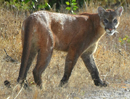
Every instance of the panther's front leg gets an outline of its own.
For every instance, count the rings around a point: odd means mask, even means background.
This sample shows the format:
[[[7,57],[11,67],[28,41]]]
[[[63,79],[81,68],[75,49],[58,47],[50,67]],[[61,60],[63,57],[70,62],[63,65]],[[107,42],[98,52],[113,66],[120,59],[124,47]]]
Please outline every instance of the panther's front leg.
[[[98,70],[95,63],[93,56],[93,54],[84,53],[84,55],[83,53],[81,57],[82,59],[85,64],[85,65],[90,73],[95,85],[98,86],[107,86],[107,84],[100,79]]]

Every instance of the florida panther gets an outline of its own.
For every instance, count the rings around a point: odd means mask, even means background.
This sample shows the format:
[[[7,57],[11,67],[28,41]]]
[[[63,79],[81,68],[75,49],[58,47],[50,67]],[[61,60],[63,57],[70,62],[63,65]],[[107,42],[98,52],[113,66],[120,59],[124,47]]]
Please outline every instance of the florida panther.
[[[106,86],[107,84],[103,81],[100,78],[98,70],[94,61],[94,57],[93,54],[96,50],[98,43],[102,36],[106,33],[109,35],[113,35],[115,33],[120,21],[120,15],[121,17],[123,11],[123,7],[122,6],[113,11],[112,9],[106,10],[102,7],[98,7],[98,13],[92,14],[88,13],[84,13],[77,15],[64,14],[45,11],[39,11],[32,14],[23,22],[22,29],[22,43],[23,49],[21,61],[21,65],[18,80],[17,78],[18,83],[23,84],[26,79],[27,73],[33,60],[37,53],[38,53],[37,58],[37,62],[35,67],[33,71],[33,74],[35,82],[39,87],[42,87],[42,83],[41,76],[42,72],[45,70],[49,63],[54,49],[68,52],[65,61],[65,66],[64,75],[60,83],[60,86],[62,86],[66,83],[67,83],[71,74],[72,70],[74,67],[79,57],[81,57],[85,65],[90,73],[95,85],[98,86]]]

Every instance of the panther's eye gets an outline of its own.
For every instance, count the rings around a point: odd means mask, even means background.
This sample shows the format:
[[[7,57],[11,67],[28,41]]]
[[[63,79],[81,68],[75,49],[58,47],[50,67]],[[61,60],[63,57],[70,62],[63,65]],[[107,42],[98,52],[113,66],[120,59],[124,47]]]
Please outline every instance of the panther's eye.
[[[113,22],[116,23],[117,23],[117,19],[114,19]]]
[[[104,19],[104,23],[108,23],[108,20],[106,19]]]

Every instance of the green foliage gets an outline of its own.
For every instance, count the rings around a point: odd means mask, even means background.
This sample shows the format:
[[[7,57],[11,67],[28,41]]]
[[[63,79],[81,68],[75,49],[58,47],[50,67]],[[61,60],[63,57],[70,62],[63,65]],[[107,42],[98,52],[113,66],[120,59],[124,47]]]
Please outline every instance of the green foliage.
[[[30,9],[33,9],[34,11],[42,9],[46,9],[45,8],[48,10],[52,9],[51,8],[50,5],[46,2],[43,3],[45,4],[41,4],[36,0],[28,0],[31,2],[30,7]]]
[[[121,44],[122,45],[128,43],[130,43],[130,37],[126,35],[125,36],[124,38],[119,37],[119,41]]]
[[[71,11],[72,14],[75,14],[74,10],[75,12],[78,8],[77,5],[76,0],[70,0],[70,2],[68,1],[66,2],[66,6],[67,4],[66,10]]]
[[[39,3],[38,0],[20,0],[22,1],[16,0],[11,0],[8,2],[6,1],[7,6],[12,6],[16,9],[19,10],[24,10],[37,11],[35,10],[45,9],[45,8],[49,10],[51,9],[50,5],[46,2],[44,2],[44,4]]]
[[[56,4],[56,7],[57,11],[59,10],[61,5],[64,4],[62,5],[66,4],[67,5],[66,10],[70,11],[71,13],[75,14],[74,10],[75,12],[78,8],[79,7],[77,6],[82,7],[85,1],[88,5],[89,7],[90,3],[95,5],[97,6],[99,5],[107,7],[115,6],[119,6],[120,5],[125,6],[130,4],[129,0],[67,0],[69,1],[65,0],[0,0],[0,4],[4,3],[2,4],[4,4],[5,2],[8,7],[12,6],[12,7],[17,9],[20,10],[28,10],[35,11],[43,9],[50,10],[53,5]]]
[[[8,7],[11,6],[16,9],[21,10],[22,9],[23,10],[27,10],[29,8],[27,4],[25,4],[27,3],[23,1],[19,2],[16,0],[11,0],[10,2],[6,2],[6,3]]]

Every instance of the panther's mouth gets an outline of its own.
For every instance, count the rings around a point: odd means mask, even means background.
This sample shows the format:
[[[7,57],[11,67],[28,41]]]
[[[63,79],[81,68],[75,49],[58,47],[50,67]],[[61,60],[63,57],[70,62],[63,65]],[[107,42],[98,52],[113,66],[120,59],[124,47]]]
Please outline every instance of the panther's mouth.
[[[105,32],[109,35],[112,35],[116,32]]]
[[[119,32],[115,29],[105,29],[106,33],[109,35],[115,35],[113,34],[117,33]]]

